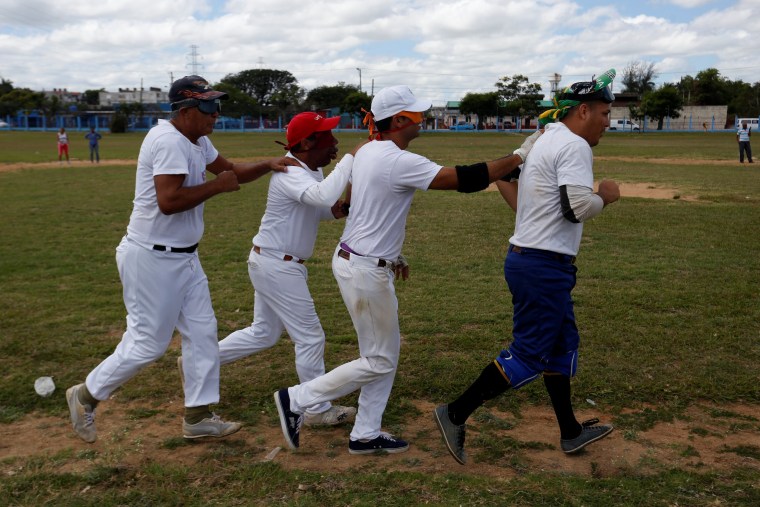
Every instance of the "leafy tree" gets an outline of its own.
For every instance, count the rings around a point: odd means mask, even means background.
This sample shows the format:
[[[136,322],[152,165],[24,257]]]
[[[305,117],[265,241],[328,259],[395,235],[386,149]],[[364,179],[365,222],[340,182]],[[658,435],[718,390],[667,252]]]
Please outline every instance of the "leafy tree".
[[[697,82],[695,78],[689,75],[681,78],[680,82],[675,86],[680,90],[685,106],[689,106],[693,105],[697,97]]]
[[[500,98],[498,92],[489,92],[485,93],[467,93],[460,102],[459,109],[462,114],[476,114],[478,117],[479,128],[485,128],[484,119],[490,115],[496,115],[498,112]]]
[[[541,85],[538,83],[529,83],[529,79],[525,76],[517,74],[511,77],[506,76],[501,78],[496,84],[498,97],[505,103],[504,109],[507,114],[518,115],[526,119],[534,117],[539,114],[539,101],[543,99],[543,95],[541,92]]]
[[[238,118],[242,116],[253,116],[259,112],[259,107],[256,99],[245,93],[237,87],[224,81],[214,85],[213,89],[220,91],[225,92],[230,96],[227,100],[222,101],[222,114],[229,117]]]
[[[102,88],[98,90],[91,89],[93,90],[85,90],[83,93],[84,101],[87,105],[92,106],[99,106],[99,96],[100,92],[104,92],[106,89]]]
[[[64,105],[58,96],[52,94],[52,96],[44,98],[40,106],[40,109],[47,118],[50,119],[54,118],[54,117],[65,109]]]
[[[317,110],[338,107],[342,110],[344,103],[348,96],[359,91],[358,86],[352,85],[347,85],[343,82],[339,82],[338,85],[330,86],[320,86],[311,90],[306,94],[306,98],[303,107],[307,109]]]
[[[222,83],[226,83],[236,87],[247,95],[255,99],[257,104],[261,107],[261,113],[274,112],[280,112],[289,107],[296,109],[303,98],[304,90],[298,86],[296,78],[290,72],[270,69],[250,69],[234,74],[229,74],[222,79]]]
[[[639,97],[643,97],[646,93],[655,90],[655,85],[654,80],[658,75],[655,70],[655,64],[638,61],[632,61],[627,65],[623,71],[622,82],[624,86],[623,92],[637,93]]]
[[[728,104],[730,97],[730,83],[724,78],[720,76],[720,72],[714,68],[709,68],[699,72],[696,76],[696,94],[695,103],[699,105],[723,105]]]
[[[27,111],[41,109],[45,99],[44,93],[39,92],[35,92],[27,88],[16,88],[0,97],[0,116],[15,115],[19,110]]]
[[[301,100],[303,96],[303,90],[296,85],[290,85],[278,91],[271,96],[271,104],[276,112],[282,114],[295,114],[299,112]]]
[[[683,107],[683,101],[681,93],[675,85],[671,84],[665,84],[658,90],[645,94],[641,104],[641,112],[645,115],[658,122],[657,130],[662,130],[663,124],[665,118],[678,118]]]
[[[11,81],[3,78],[0,78],[0,96],[4,95],[8,93],[14,89]]]
[[[344,112],[357,114],[361,114],[362,108],[369,112],[371,105],[371,97],[366,92],[360,91],[355,91],[344,98],[343,102],[341,106],[341,111]]]

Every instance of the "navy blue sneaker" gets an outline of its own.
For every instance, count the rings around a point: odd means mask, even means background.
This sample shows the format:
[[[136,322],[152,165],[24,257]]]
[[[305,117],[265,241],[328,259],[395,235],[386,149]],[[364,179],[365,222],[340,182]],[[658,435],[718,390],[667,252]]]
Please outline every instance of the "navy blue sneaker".
[[[595,418],[581,423],[582,430],[580,435],[573,439],[561,439],[561,449],[567,454],[572,454],[579,451],[589,444],[605,437],[613,431],[613,425],[595,425],[600,421]]]
[[[406,452],[409,448],[408,442],[398,439],[387,433],[381,432],[377,437],[371,440],[364,441],[360,440],[349,440],[349,453],[357,455],[362,454],[372,454],[380,452],[395,453]]]
[[[300,430],[303,420],[303,416],[290,410],[290,400],[287,388],[274,392],[274,398],[277,408],[283,433],[289,448],[294,450],[299,447],[299,436]]]
[[[448,450],[457,462],[463,465],[466,463],[466,455],[464,449],[464,445],[466,430],[466,425],[457,425],[451,422],[448,413],[448,405],[441,405],[434,410],[434,418],[440,431]]]

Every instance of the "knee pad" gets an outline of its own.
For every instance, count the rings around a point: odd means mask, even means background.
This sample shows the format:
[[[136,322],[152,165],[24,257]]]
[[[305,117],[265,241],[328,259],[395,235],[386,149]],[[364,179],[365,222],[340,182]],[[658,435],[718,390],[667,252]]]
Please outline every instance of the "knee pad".
[[[561,355],[551,356],[546,360],[546,370],[562,374],[571,378],[575,376],[577,369],[578,350],[577,349]]]
[[[513,389],[518,389],[534,380],[542,373],[532,368],[515,356],[508,350],[502,350],[496,361],[502,369],[508,378]]]

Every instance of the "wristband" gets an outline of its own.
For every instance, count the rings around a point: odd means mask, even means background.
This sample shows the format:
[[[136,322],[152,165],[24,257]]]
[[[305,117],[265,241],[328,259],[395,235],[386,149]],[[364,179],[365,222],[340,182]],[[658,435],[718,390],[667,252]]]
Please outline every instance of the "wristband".
[[[458,186],[457,191],[465,193],[470,193],[479,191],[487,188],[490,183],[488,168],[486,162],[480,162],[472,165],[461,165],[455,166],[458,179]]]

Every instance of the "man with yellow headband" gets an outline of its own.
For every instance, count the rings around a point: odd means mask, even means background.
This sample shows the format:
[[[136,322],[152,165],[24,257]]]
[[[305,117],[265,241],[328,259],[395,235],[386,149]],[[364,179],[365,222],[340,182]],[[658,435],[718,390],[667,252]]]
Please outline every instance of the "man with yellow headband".
[[[408,450],[408,442],[381,431],[382,417],[392,388],[400,353],[400,335],[394,279],[409,277],[409,267],[401,254],[407,217],[415,191],[431,189],[472,192],[484,189],[492,182],[506,176],[523,162],[539,134],[532,135],[513,153],[497,160],[467,166],[445,167],[406,150],[411,141],[419,136],[424,112],[431,107],[431,102],[416,99],[407,86],[393,86],[382,90],[374,97],[368,119],[371,141],[356,152],[352,172],[351,208],[342,237],[333,257],[333,271],[357,332],[360,357],[337,368],[318,378],[274,393],[284,436],[290,448],[298,448],[302,414],[311,406],[335,399],[360,389],[359,406],[348,447],[350,454],[370,454],[380,451],[396,453]]]
[[[614,98],[609,88],[616,71],[611,69],[599,79],[575,84],[565,89],[555,100],[555,107],[540,116],[540,123],[545,126],[545,132],[537,141],[519,176],[516,223],[505,262],[504,273],[513,301],[513,340],[458,399],[435,410],[434,417],[450,453],[462,465],[466,460],[464,448],[466,419],[483,403],[511,389],[517,389],[542,376],[560,427],[560,447],[564,453],[573,454],[612,432],[612,425],[598,425],[595,418],[580,424],[575,417],[571,401],[570,378],[576,374],[579,342],[571,295],[576,279],[575,258],[579,249],[584,222],[599,214],[603,208],[619,198],[619,188],[613,181],[603,180],[594,194],[592,147],[597,145],[609,122],[610,105]]]

